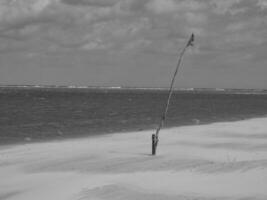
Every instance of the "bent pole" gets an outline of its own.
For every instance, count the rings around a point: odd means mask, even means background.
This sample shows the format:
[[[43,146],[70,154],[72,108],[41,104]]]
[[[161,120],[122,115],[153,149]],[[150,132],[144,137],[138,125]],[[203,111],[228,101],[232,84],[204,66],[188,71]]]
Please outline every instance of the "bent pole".
[[[156,151],[159,139],[159,133],[161,129],[164,124],[164,120],[165,121],[169,106],[171,97],[173,92],[173,88],[178,71],[182,62],[183,57],[186,51],[189,46],[193,46],[194,38],[194,34],[192,34],[186,45],[182,50],[179,56],[178,62],[174,73],[171,82],[170,87],[168,92],[168,96],[163,114],[162,114],[160,122],[155,134],[152,134],[152,155],[156,155]]]

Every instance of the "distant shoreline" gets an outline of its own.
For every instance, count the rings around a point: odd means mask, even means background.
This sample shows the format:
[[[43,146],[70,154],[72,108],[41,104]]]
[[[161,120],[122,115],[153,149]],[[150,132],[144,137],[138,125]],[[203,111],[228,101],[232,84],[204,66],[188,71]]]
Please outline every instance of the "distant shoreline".
[[[103,90],[117,90],[121,91],[126,90],[131,90],[136,91],[134,90],[149,91],[167,91],[170,89],[167,87],[133,87],[113,86],[81,86],[71,85],[67,86],[61,85],[0,85],[0,89],[2,88],[6,88],[13,89],[11,88],[18,89],[82,89]],[[174,91],[181,92],[211,92],[222,93],[241,94],[267,94],[267,89],[240,89],[220,88],[174,88]]]

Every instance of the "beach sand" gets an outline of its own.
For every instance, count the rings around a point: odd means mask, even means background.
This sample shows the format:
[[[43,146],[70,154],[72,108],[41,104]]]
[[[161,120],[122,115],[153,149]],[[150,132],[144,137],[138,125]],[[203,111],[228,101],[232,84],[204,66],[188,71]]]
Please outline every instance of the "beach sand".
[[[103,136],[69,140],[8,146],[0,148],[0,200],[88,200],[104,200],[109,199],[116,200],[120,199],[135,200],[143,199],[148,200],[170,200],[217,199],[221,200],[228,199],[246,200],[251,199],[258,200],[267,198],[267,118],[260,118],[235,122],[219,123],[164,129],[160,133],[160,138],[157,155],[151,157],[151,135],[155,130],[120,134],[111,134]]]

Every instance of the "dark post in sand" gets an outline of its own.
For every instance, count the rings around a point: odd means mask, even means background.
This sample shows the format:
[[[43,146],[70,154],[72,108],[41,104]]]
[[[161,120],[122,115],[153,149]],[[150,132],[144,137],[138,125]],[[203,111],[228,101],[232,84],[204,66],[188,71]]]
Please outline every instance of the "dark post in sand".
[[[158,140],[156,136],[156,134],[152,134],[152,155],[155,155],[156,153],[156,149],[158,141]]]
[[[170,102],[170,99],[173,92],[173,87],[175,80],[175,78],[177,74],[181,64],[182,60],[183,57],[186,51],[186,50],[189,46],[193,46],[194,38],[194,34],[192,34],[186,45],[182,50],[179,56],[178,63],[176,67],[176,69],[172,78],[168,94],[168,97],[163,114],[161,118],[160,122],[155,134],[152,134],[152,155],[156,155],[156,152],[159,139],[159,132],[163,125],[166,118],[167,113]]]

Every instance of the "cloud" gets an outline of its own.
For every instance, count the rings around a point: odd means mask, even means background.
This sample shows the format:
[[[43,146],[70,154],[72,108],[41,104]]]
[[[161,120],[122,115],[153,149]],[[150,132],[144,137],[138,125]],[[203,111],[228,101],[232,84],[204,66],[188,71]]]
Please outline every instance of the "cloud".
[[[262,10],[267,9],[267,0],[258,0],[258,4],[257,5],[261,7]]]
[[[97,6],[102,7],[109,7],[114,5],[120,0],[108,0],[110,1],[104,0],[61,0],[62,3],[73,5],[82,6],[94,6],[99,7]]]
[[[266,59],[263,53],[267,51],[266,41],[267,33],[266,23],[267,19],[266,7],[267,0],[153,0],[0,0],[0,54],[8,54],[12,57],[17,57],[18,63],[22,57],[28,65],[28,60],[34,60],[34,64],[38,64],[39,60],[46,60],[52,67],[54,62],[56,66],[65,62],[58,62],[54,55],[59,55],[63,59],[69,60],[71,54],[78,61],[72,65],[99,67],[108,66],[126,70],[128,65],[132,66],[132,70],[138,72],[137,68],[142,65],[149,72],[149,67],[156,67],[162,65],[172,66],[176,61],[177,52],[181,49],[192,32],[196,35],[195,47],[188,55],[192,59],[189,63],[200,68],[212,70],[224,68],[230,69],[232,64],[238,69],[248,67],[257,61],[257,66],[266,65]]]
[[[192,11],[197,11],[203,9],[205,6],[205,4],[197,1],[191,0],[193,1],[183,1],[167,0],[161,1],[163,0],[152,0],[147,4],[147,8],[152,11],[158,14],[165,13],[175,12]]]
[[[52,0],[48,0],[40,1],[42,0],[30,1],[32,0],[26,1],[27,0],[16,1],[12,0],[14,1],[2,1],[0,5],[0,20],[1,28],[2,30],[11,27],[21,24],[27,23],[28,20],[33,20],[37,19],[40,14],[52,3]]]
[[[199,51],[206,49],[206,52],[240,49],[250,45],[259,45],[265,38],[266,29],[263,26],[267,17],[257,15],[259,10],[264,8],[266,1],[260,0],[254,2],[246,0],[226,0],[222,1],[212,0],[122,0],[27,0],[13,1],[2,0],[0,6],[0,37],[15,45],[10,45],[16,47],[16,43],[20,40],[19,45],[27,47],[30,39],[33,44],[30,49],[34,48],[34,43],[45,43],[48,51],[57,46],[56,50],[77,49],[89,50],[100,49],[107,49],[111,52],[134,51],[141,47],[145,51],[170,53],[175,51],[186,39],[191,32],[195,32]],[[0,44],[1,48],[4,49],[5,45]]]
[[[217,13],[218,14],[224,14],[228,12],[231,13],[235,13],[235,12],[232,8],[233,6],[243,0],[227,0],[221,1],[215,0],[211,0],[210,3],[212,7],[213,5],[213,12]]]
[[[90,7],[85,9],[81,8],[75,8],[62,4],[56,0],[45,1],[41,0],[39,1],[14,1],[7,3],[2,2],[0,20],[0,37],[8,39],[14,43],[18,40],[33,40],[37,37],[41,40],[60,45],[60,46],[65,47],[76,46],[84,41],[83,37],[89,32],[84,26],[90,26],[94,20],[98,20],[110,14],[110,9],[106,8],[100,8],[96,10]]]

